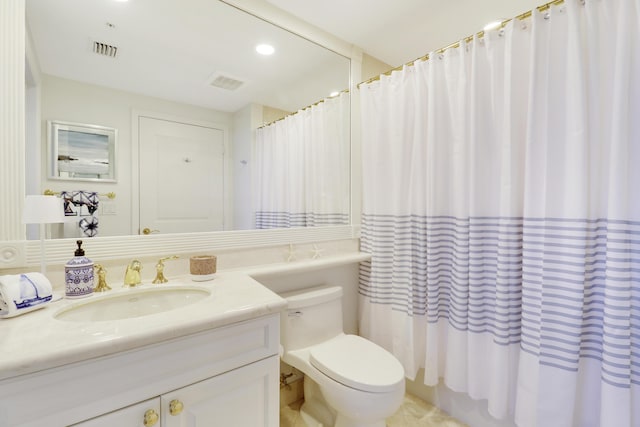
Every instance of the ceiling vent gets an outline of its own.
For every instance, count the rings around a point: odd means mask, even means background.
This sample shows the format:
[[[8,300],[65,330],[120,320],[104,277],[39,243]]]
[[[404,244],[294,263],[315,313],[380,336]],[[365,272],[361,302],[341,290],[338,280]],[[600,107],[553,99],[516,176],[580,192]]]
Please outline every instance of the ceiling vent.
[[[236,78],[221,74],[222,73],[216,73],[210,77],[209,82],[211,86],[227,90],[232,91],[236,90],[245,84],[245,82]]]
[[[97,41],[93,41],[93,52],[99,55],[114,58],[117,56],[118,47]]]

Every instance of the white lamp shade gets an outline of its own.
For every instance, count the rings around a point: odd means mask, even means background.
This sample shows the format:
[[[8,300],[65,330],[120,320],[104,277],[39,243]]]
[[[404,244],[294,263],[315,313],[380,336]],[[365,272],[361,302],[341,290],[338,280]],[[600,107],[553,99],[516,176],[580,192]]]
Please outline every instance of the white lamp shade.
[[[65,222],[64,208],[62,199],[56,196],[36,195],[27,195],[25,201],[23,217],[23,223],[28,224],[37,224],[60,223]]]

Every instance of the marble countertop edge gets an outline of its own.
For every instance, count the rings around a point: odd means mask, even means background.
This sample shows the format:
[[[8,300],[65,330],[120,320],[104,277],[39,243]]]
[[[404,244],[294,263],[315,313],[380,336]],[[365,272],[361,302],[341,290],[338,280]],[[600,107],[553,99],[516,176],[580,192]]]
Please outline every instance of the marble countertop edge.
[[[68,322],[55,319],[55,314],[70,305],[92,301],[62,300],[54,302],[43,308],[21,316],[0,320],[0,381],[45,370],[139,348],[260,317],[279,312],[285,308],[287,302],[245,274],[222,275],[211,282],[189,283],[189,286],[211,288],[211,295],[202,301],[169,311],[135,318],[94,322]],[[127,291],[120,290],[100,297],[116,296]]]
[[[114,290],[80,299],[63,299],[51,303],[41,309],[12,318],[0,319],[0,381],[9,380],[16,377],[134,349],[279,312],[285,309],[286,301],[258,282],[257,278],[275,275],[307,272],[370,260],[368,253],[357,252],[338,255],[298,260],[292,259],[287,262],[242,267],[219,271],[211,281],[201,282],[192,281],[190,276],[171,277],[166,285],[147,284],[132,289],[185,286],[208,289],[212,294],[202,301],[165,312],[127,319],[104,321],[62,321],[55,318],[56,314],[69,306],[88,303],[97,299],[121,295],[131,289],[114,286]]]

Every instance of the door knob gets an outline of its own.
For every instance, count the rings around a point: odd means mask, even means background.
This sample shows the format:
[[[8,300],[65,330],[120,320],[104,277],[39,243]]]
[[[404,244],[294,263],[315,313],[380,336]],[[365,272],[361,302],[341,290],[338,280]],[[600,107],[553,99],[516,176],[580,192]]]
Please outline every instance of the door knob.
[[[146,427],[151,427],[155,425],[158,421],[159,417],[158,413],[154,410],[150,409],[145,412],[143,421],[143,425]]]
[[[184,406],[182,402],[176,399],[170,401],[169,408],[170,414],[173,416],[179,415],[183,410]]]
[[[158,233],[161,231],[157,230],[151,230],[150,228],[146,227],[142,230],[142,232],[144,235],[148,235],[154,233]]]

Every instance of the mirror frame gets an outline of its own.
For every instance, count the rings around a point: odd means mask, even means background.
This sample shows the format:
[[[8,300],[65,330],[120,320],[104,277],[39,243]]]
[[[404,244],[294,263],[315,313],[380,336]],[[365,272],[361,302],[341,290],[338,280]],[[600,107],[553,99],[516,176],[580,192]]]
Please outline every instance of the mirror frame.
[[[26,229],[21,219],[26,191],[25,140],[25,53],[26,44],[25,0],[4,0],[0,17],[0,62],[5,68],[0,76],[0,92],[5,94],[0,101],[0,194],[4,195],[0,208],[0,269],[40,265],[39,241],[26,241]],[[167,235],[99,237],[87,240],[85,245],[96,259],[105,258],[118,259],[144,255],[151,256],[167,254],[167,247],[174,253],[308,243],[322,241],[359,238],[360,198],[360,148],[358,124],[355,119],[358,115],[357,97],[351,96],[351,226],[345,226],[289,229],[234,231]],[[354,76],[361,76],[362,51],[330,34],[316,28],[266,3],[253,0],[218,0],[282,28],[350,59],[350,94],[355,91]],[[74,239],[46,240],[47,260],[51,263],[65,262],[69,256],[69,247]]]

